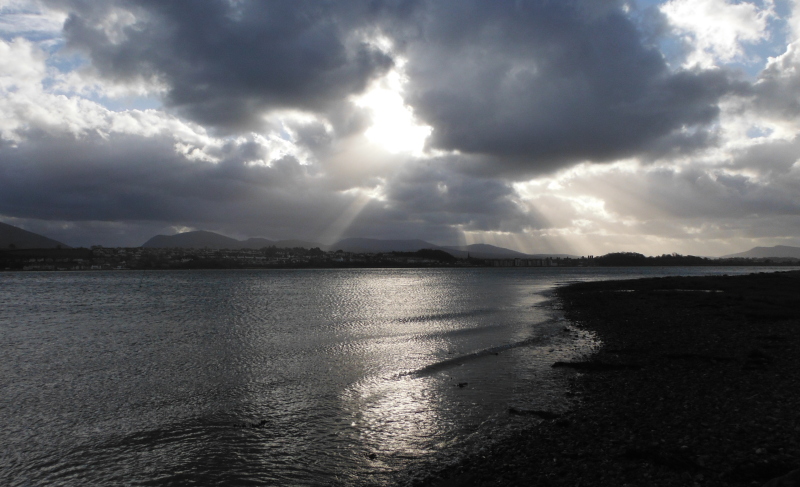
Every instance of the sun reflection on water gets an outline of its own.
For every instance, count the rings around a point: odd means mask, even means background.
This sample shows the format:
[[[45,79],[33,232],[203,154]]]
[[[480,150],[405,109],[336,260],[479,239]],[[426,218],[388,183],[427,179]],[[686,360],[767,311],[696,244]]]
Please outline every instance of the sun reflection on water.
[[[433,451],[432,439],[443,426],[436,402],[435,388],[430,378],[401,377],[401,378],[369,380],[355,385],[349,393],[354,419],[353,423],[359,432],[359,438],[366,452],[375,454],[378,460],[387,463],[409,457],[416,458]]]

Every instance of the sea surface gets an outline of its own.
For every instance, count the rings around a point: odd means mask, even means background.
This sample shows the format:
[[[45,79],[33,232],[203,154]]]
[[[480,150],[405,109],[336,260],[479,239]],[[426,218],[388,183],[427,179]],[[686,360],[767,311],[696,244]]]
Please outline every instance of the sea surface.
[[[669,275],[739,274],[787,268],[584,268],[277,270],[66,272],[0,272],[0,485],[395,485],[405,483],[481,449],[538,419],[509,413],[509,409],[561,411],[570,406],[564,388],[574,372],[549,367],[554,361],[575,358],[595,345],[591,335],[571,331],[551,299],[553,288],[570,282]]]

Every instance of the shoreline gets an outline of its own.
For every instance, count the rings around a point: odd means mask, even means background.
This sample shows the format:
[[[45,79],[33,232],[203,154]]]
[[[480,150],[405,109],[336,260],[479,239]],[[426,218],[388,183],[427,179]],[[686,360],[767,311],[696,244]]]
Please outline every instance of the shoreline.
[[[602,345],[578,363],[563,364],[575,370],[567,394],[575,400],[575,407],[562,416],[554,416],[499,443],[488,445],[486,455],[467,458],[458,464],[436,472],[415,486],[452,487],[473,485],[612,486],[634,485],[717,486],[758,486],[800,468],[800,322],[800,270],[732,276],[672,277],[570,284],[554,291],[568,320],[578,329],[595,333]]]

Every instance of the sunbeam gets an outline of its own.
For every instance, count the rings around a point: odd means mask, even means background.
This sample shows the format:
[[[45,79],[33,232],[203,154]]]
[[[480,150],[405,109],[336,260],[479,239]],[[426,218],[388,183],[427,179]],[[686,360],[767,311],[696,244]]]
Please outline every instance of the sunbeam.
[[[361,190],[355,190],[356,196],[348,206],[325,230],[320,237],[320,241],[325,242],[334,243],[339,240],[367,205],[373,199],[370,194]],[[350,193],[350,190],[345,193]]]

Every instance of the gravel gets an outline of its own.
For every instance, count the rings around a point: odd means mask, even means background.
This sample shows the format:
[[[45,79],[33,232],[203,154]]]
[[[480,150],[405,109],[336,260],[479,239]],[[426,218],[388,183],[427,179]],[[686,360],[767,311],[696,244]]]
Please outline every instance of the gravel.
[[[798,485],[800,462],[800,271],[738,276],[675,277],[573,284],[556,291],[564,310],[574,329],[595,333],[601,344],[594,352],[571,363],[557,364],[574,370],[567,394],[573,398],[573,407],[567,414],[550,416],[535,427],[520,432],[511,439],[487,446],[487,452],[435,473],[416,485],[429,486],[513,485],[556,486],[760,486],[777,477],[791,475],[778,485]]]

